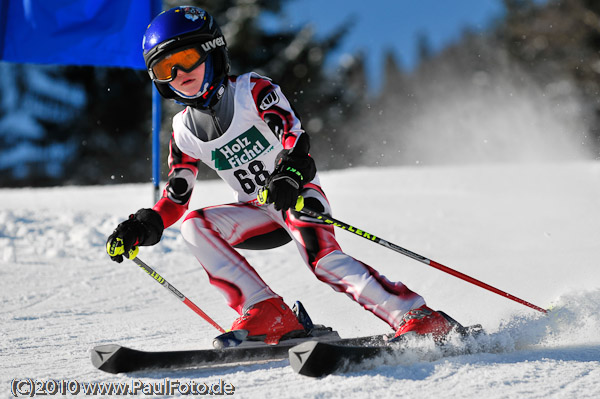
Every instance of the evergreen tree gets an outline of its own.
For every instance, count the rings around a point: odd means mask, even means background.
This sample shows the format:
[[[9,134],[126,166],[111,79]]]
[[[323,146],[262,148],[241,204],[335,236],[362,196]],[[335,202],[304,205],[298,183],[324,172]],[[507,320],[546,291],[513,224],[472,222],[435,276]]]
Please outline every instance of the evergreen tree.
[[[71,134],[77,142],[76,151],[68,172],[64,177],[67,182],[75,184],[99,184],[150,181],[151,171],[151,85],[146,71],[121,68],[81,67],[69,67],[67,74],[71,80],[80,82],[84,87],[89,99],[87,107],[82,112],[82,116],[72,128]]]
[[[49,185],[59,183],[65,174],[77,143],[70,127],[79,117],[88,100],[82,86],[65,78],[65,68],[26,64],[0,63],[0,83],[3,88],[0,97],[0,185]]]

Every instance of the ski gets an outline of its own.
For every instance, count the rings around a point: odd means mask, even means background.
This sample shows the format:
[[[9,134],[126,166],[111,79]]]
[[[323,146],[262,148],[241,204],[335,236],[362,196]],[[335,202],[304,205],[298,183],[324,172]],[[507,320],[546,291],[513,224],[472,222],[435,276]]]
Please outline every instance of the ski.
[[[299,374],[311,377],[321,377],[335,373],[341,373],[358,368],[367,361],[373,359],[378,359],[384,362],[396,359],[411,348],[406,345],[407,341],[402,339],[389,341],[354,343],[356,342],[328,342],[310,341],[299,344],[289,350],[289,359],[292,369]],[[483,333],[481,325],[476,325],[464,327],[456,322],[455,330],[462,338],[475,337]],[[449,346],[446,355],[459,354]],[[436,343],[440,348],[445,348],[445,343]]]
[[[278,345],[247,347],[239,347],[223,349],[212,349],[165,351],[148,351],[138,350],[114,344],[96,346],[92,349],[91,356],[92,364],[98,369],[112,374],[132,372],[145,370],[166,369],[180,369],[211,366],[219,366],[236,363],[271,361],[285,359],[290,346],[282,344]]]
[[[209,367],[217,367],[236,364],[251,364],[288,359],[290,349],[303,342],[311,340],[325,339],[329,342],[341,343],[347,345],[356,345],[383,344],[388,335],[375,335],[366,337],[343,339],[310,337],[285,340],[276,345],[268,345],[259,342],[245,341],[242,345],[220,349],[210,349],[167,351],[144,351],[113,344],[102,345],[94,347],[91,352],[91,360],[93,365],[100,370],[113,374],[162,369],[179,369]]]
[[[337,372],[343,372],[370,359],[377,358],[389,353],[399,354],[403,349],[400,346],[384,345],[379,346],[347,345],[314,341],[309,341],[293,347],[289,351],[289,359],[292,369],[299,374],[311,377],[322,377]]]

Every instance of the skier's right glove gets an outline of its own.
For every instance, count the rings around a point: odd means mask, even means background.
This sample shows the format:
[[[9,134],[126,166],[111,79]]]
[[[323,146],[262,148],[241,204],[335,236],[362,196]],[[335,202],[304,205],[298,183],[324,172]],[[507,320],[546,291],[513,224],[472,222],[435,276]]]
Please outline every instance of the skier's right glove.
[[[134,214],[130,215],[129,219],[119,224],[113,232],[108,238],[106,246],[107,252],[113,261],[120,263],[123,261],[123,257],[129,257],[130,251],[138,246],[149,246],[154,245],[160,241],[164,228],[163,222],[161,216],[155,211],[151,209],[141,209]]]

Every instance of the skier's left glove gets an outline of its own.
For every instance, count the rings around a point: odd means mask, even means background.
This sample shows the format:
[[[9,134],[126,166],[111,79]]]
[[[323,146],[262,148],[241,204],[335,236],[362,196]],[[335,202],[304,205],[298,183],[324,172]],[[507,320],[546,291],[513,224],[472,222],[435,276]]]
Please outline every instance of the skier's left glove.
[[[314,177],[316,173],[316,167],[313,159],[307,154],[303,154],[299,156],[288,150],[283,150],[278,156],[276,162],[276,167],[273,173],[267,180],[265,186],[268,191],[268,195],[267,202],[273,203],[276,210],[281,210],[285,211],[295,206],[299,195],[305,183],[311,181]]]
[[[106,246],[107,252],[113,261],[121,263],[124,256],[129,257],[130,251],[137,246],[149,246],[154,245],[160,241],[164,228],[163,222],[161,217],[157,212],[152,209],[141,209],[137,212],[129,216],[129,219],[119,224],[113,232],[108,238]]]

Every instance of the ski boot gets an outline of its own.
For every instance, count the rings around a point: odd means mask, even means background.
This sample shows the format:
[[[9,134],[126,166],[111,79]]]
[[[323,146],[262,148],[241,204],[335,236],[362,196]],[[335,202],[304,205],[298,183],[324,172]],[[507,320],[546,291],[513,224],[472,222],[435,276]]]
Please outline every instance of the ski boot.
[[[282,339],[302,336],[306,336],[306,331],[295,315],[281,298],[272,298],[253,305],[241,316],[235,320],[230,331],[241,330],[245,330],[248,332],[246,340],[258,340],[263,341],[268,344],[276,344]]]
[[[440,312],[435,311],[424,305],[420,307],[409,311],[403,316],[403,320],[398,328],[392,341],[397,341],[406,336],[411,335],[431,335],[436,342],[441,342],[455,326]]]

